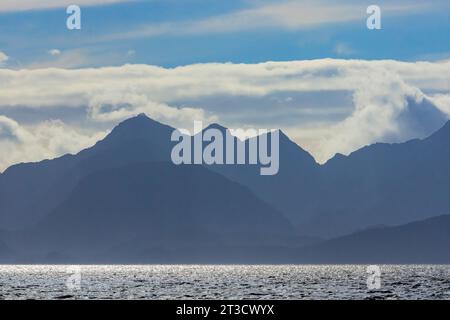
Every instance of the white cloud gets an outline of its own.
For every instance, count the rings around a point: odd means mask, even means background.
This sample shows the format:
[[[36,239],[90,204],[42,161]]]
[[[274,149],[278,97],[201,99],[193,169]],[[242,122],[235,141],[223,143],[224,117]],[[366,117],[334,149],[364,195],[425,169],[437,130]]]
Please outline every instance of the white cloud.
[[[2,171],[12,164],[23,162],[33,162],[51,158],[68,153],[75,153],[87,147],[91,146],[97,141],[105,136],[107,132],[99,132],[91,134],[83,134],[81,131],[67,125],[60,121],[46,121],[31,127],[24,127],[12,119],[0,115],[0,151],[0,171]]]
[[[47,52],[52,56],[57,56],[61,54],[61,51],[58,49],[52,49]]]
[[[5,62],[9,60],[9,58],[4,52],[0,51],[0,66],[2,66]]]
[[[356,150],[366,145],[378,142],[402,142],[414,138],[424,138],[442,126],[447,118],[445,114],[441,114],[433,105],[427,104],[428,97],[418,89],[400,81],[393,80],[389,77],[384,78],[380,77],[369,82],[363,83],[360,88],[356,89],[353,95],[355,110],[341,122],[330,124],[314,126],[293,130],[294,135],[298,137],[306,148],[311,151],[319,162],[323,162],[331,158],[337,152],[347,155]],[[427,118],[420,119],[423,114]]]
[[[75,0],[77,1],[71,0],[2,0],[0,3],[0,12],[11,12],[18,11],[37,10],[41,10],[58,8],[67,7],[70,5],[75,4],[81,6],[88,6],[105,5],[118,3],[136,1],[134,0]]]
[[[443,112],[449,114],[450,114],[450,94],[437,94],[429,96],[432,102]]]
[[[194,120],[206,122],[217,121],[216,117],[207,115],[204,110],[196,108],[191,108],[187,107],[179,108],[172,107],[164,103],[150,100],[148,95],[141,94],[134,92],[122,92],[105,92],[91,97],[88,103],[88,111],[89,117],[95,121],[113,122],[123,120],[143,112],[152,118],[157,119],[162,122],[169,123],[176,127],[180,127],[192,124]]]
[[[125,118],[144,112],[156,119],[178,127],[190,128],[194,119],[206,122],[222,120],[204,104],[202,109],[189,101],[213,100],[222,97],[233,97],[239,107],[230,111],[238,124],[249,123],[265,129],[239,103],[240,97],[255,97],[262,98],[281,93],[291,96],[295,92],[318,92],[322,96],[331,92],[348,91],[353,99],[353,110],[340,120],[330,120],[325,112],[319,122],[292,125],[292,114],[285,112],[284,119],[290,120],[285,122],[272,116],[277,110],[261,110],[265,120],[270,119],[271,128],[282,127],[301,145],[306,148],[321,162],[338,152],[346,154],[370,143],[385,141],[400,141],[415,137],[426,131],[415,131],[415,123],[420,117],[411,120],[408,114],[415,114],[411,108],[433,113],[436,107],[445,112],[450,111],[450,62],[401,62],[389,60],[377,61],[324,59],[307,61],[273,62],[254,64],[239,64],[223,63],[197,64],[174,68],[167,68],[145,65],[126,65],[119,67],[92,68],[71,70],[54,68],[31,70],[0,69],[0,107],[12,110],[20,106],[37,109],[86,107],[89,121],[114,124]],[[330,98],[320,109],[328,110],[336,102]],[[227,121],[227,125],[234,128],[232,121]],[[21,136],[19,131],[15,135],[3,134],[7,136]],[[288,104],[295,107],[296,99]],[[429,91],[440,92],[433,94],[425,94]],[[50,148],[55,152],[53,156],[57,154],[57,148]],[[17,155],[14,161],[21,161]],[[274,108],[280,105],[274,102]],[[8,128],[14,127],[10,122]]]
[[[149,101],[168,103],[194,97],[204,97],[217,95],[246,96],[264,96],[274,92],[291,91],[309,92],[341,90],[354,91],[363,85],[382,79],[406,83],[423,90],[431,90],[450,91],[450,62],[433,63],[427,62],[408,63],[387,60],[383,61],[345,60],[324,59],[317,60],[282,62],[270,62],[255,64],[242,64],[220,63],[197,64],[173,68],[165,68],[147,65],[126,65],[118,67],[89,68],[72,70],[55,68],[50,68],[31,70],[24,69],[18,70],[0,69],[0,79],[2,86],[0,93],[0,106],[26,105],[31,107],[56,106],[60,105],[73,106],[88,105],[94,97],[122,94],[147,97]]]

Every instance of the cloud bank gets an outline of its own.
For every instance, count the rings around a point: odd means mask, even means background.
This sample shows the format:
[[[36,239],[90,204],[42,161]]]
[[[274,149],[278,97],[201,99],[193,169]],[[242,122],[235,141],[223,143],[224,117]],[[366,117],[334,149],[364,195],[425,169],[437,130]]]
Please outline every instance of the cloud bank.
[[[111,127],[119,121],[144,111],[151,117],[178,127],[191,128],[194,120],[206,122],[219,121],[231,127],[245,125],[262,128],[282,128],[321,162],[325,161],[338,152],[346,154],[366,145],[376,142],[396,142],[423,136],[436,129],[448,118],[450,98],[450,62],[402,62],[390,60],[376,61],[323,59],[307,61],[269,62],[254,64],[211,63],[190,65],[173,68],[165,68],[147,65],[126,65],[119,67],[112,67],[70,70],[54,68],[30,70],[0,69],[0,114],[22,108],[41,112],[58,109],[66,110],[84,108],[86,120],[95,134],[83,135],[83,124],[70,128],[61,121],[38,123],[26,128],[11,118],[2,117],[0,136],[1,155],[0,164],[3,168],[13,163],[40,159],[78,150],[105,134],[105,130],[94,129],[107,125]],[[296,105],[291,96],[296,93],[315,93],[322,97],[321,103],[312,107],[309,101],[306,106],[322,116],[316,121],[295,123]],[[350,111],[340,120],[331,120],[325,112],[337,102],[332,96],[337,92],[348,92],[351,102]],[[248,99],[262,99],[285,94],[286,97],[265,107],[243,103]],[[226,97],[233,98],[235,102],[230,108],[213,109],[204,101],[217,101]],[[64,149],[63,145],[71,145],[70,150]],[[262,123],[256,119],[266,119]],[[203,101],[202,107],[197,106]]]
[[[57,156],[69,153],[75,153],[83,149],[91,146],[97,141],[105,136],[107,132],[98,132],[90,135],[81,133],[77,130],[57,120],[43,122],[35,126],[29,127],[22,126],[14,120],[0,115],[0,148],[1,152],[0,159],[0,169],[4,169],[13,164],[25,162],[33,162],[53,158]]]

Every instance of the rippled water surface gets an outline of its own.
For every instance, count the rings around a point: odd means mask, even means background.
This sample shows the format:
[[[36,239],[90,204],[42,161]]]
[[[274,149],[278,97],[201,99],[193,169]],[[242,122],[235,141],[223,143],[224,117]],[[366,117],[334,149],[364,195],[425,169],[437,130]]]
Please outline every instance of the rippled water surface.
[[[407,266],[391,265],[379,266],[381,270],[381,289],[368,291],[366,265],[318,265],[310,266],[278,265],[274,266],[258,265],[251,266],[239,265],[117,265],[81,266],[77,267],[57,265],[23,266],[6,265],[0,267],[0,299],[450,299],[450,266],[422,265]]]

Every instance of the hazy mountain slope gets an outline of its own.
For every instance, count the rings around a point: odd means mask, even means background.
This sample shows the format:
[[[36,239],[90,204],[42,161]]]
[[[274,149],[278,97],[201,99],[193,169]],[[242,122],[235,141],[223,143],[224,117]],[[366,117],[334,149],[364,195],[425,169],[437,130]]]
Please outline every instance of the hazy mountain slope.
[[[321,180],[322,190],[316,194],[324,200],[313,210],[316,212],[314,218],[304,225],[305,230],[318,230],[321,235],[329,235],[344,234],[366,226],[381,224],[401,224],[438,215],[450,213],[450,122],[429,137],[422,140],[414,140],[398,144],[375,144],[356,151],[347,157],[337,156],[321,167]]]
[[[193,247],[208,244],[219,248],[225,245],[241,246],[272,245],[290,243],[294,240],[294,230],[288,220],[271,207],[257,198],[246,188],[200,166],[178,166],[162,162],[131,165],[118,168],[97,171],[83,178],[71,193],[69,197],[25,236],[26,246],[31,243],[35,248],[31,251],[39,253],[44,256],[53,252],[65,256],[83,260],[107,260],[113,250],[118,262],[124,260],[129,250],[140,251],[150,248],[177,250],[181,247]]]
[[[317,165],[308,154],[281,133],[280,138],[280,172],[274,176],[260,176],[258,166],[213,166],[213,169],[233,180],[247,186],[259,196],[284,213],[298,229],[299,233],[327,237],[342,235],[373,225],[386,224],[390,225],[401,224],[442,214],[450,214],[450,121],[429,137],[422,140],[416,139],[404,143],[390,144],[380,143],[368,146],[356,151],[348,156],[338,155],[322,166]]]
[[[409,224],[392,227],[388,227],[374,228],[338,238],[329,240],[300,250],[299,258],[304,263],[373,263],[377,264],[386,263],[392,264],[399,263],[450,263],[450,215],[444,215],[410,223]]]
[[[0,177],[0,221],[3,228],[18,229],[29,226],[37,222],[57,205],[64,200],[82,177],[91,172],[101,169],[148,161],[169,161],[171,148],[170,135],[173,129],[149,118],[143,114],[120,123],[108,136],[91,147],[82,151],[76,155],[67,155],[51,160],[47,160],[35,163],[18,164],[7,169]]]
[[[273,175],[261,175],[260,169],[264,165],[212,165],[207,167],[226,176],[228,178],[250,188],[253,192],[276,208],[281,211],[296,225],[309,218],[314,213],[311,209],[311,204],[312,195],[318,188],[318,181],[320,167],[311,155],[289,139],[280,129],[279,132],[279,170],[277,174]],[[249,152],[249,144],[256,140],[266,136],[264,134],[259,137],[252,138],[245,140],[247,159]],[[224,133],[227,129],[218,125],[214,125],[207,128],[218,128]],[[226,154],[225,147],[223,153]]]
[[[450,212],[450,122],[427,139],[395,144],[377,144],[365,147],[347,156],[337,156],[324,165],[319,166],[310,155],[299,147],[280,131],[280,170],[276,176],[260,176],[260,165],[224,165],[204,166],[203,170],[214,170],[222,176],[214,175],[223,182],[231,180],[248,187],[247,191],[256,202],[266,202],[272,211],[282,212],[297,228],[297,233],[330,237],[346,234],[373,225],[383,224],[387,225],[402,224]],[[121,123],[103,140],[76,155],[71,155],[38,163],[13,166],[0,176],[0,216],[5,224],[1,227],[25,227],[50,215],[54,218],[58,207],[61,224],[65,218],[65,212],[77,206],[62,206],[75,196],[75,189],[79,198],[77,212],[84,212],[84,205],[89,205],[90,198],[77,189],[81,182],[95,174],[116,168],[133,168],[137,165],[147,165],[170,161],[170,155],[173,144],[170,140],[172,128],[141,115]],[[149,205],[144,198],[140,198],[133,204],[131,195],[123,190],[125,204],[163,210]],[[116,204],[107,210],[112,211],[118,203],[113,189],[110,194],[105,194],[98,204],[107,206],[109,202]],[[173,166],[174,174],[182,173],[181,168],[195,174],[201,166],[189,165],[177,167]],[[186,209],[182,206],[172,208],[171,213],[180,214]],[[246,203],[244,197],[234,199],[236,207]],[[201,176],[192,178],[199,184],[204,184]],[[159,195],[167,200],[167,190]],[[216,125],[212,127],[223,131],[227,129]],[[207,186],[203,186],[206,196],[209,191]],[[99,194],[99,190],[91,190],[91,194]],[[157,177],[159,172],[148,169]],[[169,175],[170,181],[176,181],[175,177]],[[125,173],[120,179],[127,181]],[[173,195],[173,202],[180,195]],[[95,213],[97,208],[91,207],[91,211]],[[108,176],[101,176],[107,181]]]

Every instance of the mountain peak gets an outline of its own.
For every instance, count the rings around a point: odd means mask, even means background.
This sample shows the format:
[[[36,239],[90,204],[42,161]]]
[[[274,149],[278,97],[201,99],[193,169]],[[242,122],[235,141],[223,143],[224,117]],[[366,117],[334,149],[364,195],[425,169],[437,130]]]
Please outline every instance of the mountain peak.
[[[136,116],[125,120],[118,124],[111,132],[103,141],[107,141],[116,143],[126,141],[137,139],[142,139],[146,140],[151,139],[168,139],[171,133],[174,129],[171,127],[154,120],[143,113]]]
[[[141,125],[145,124],[164,125],[159,122],[149,117],[144,113],[141,113],[133,117],[127,119],[119,123],[117,127],[123,126],[126,125]]]
[[[136,116],[137,117],[142,117],[149,118],[145,113],[141,113]]]
[[[212,123],[207,126],[207,127],[202,130],[204,131],[210,129],[216,129],[222,132],[226,131],[227,130],[229,129],[217,123]]]
[[[280,129],[278,129],[276,130],[280,133],[279,134],[280,139],[286,139],[293,143],[294,143],[285,132]]]
[[[149,117],[144,113],[142,113],[135,116],[133,117],[125,120],[120,123],[119,124],[116,128],[123,127],[131,127],[138,128],[143,127],[147,128],[154,127],[164,127],[174,129],[169,126],[160,122]]]

